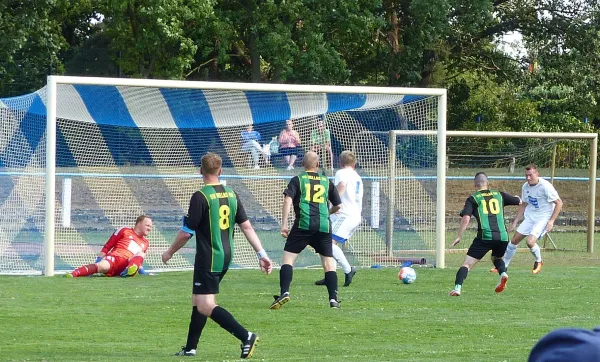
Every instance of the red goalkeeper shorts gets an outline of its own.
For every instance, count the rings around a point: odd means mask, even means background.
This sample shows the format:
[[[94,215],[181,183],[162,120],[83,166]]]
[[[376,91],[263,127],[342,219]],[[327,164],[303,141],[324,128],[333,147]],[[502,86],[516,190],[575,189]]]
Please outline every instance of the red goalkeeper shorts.
[[[127,268],[129,261],[127,258],[112,255],[108,255],[104,258],[109,262],[110,266],[109,270],[104,274],[107,276],[119,276],[123,270]]]

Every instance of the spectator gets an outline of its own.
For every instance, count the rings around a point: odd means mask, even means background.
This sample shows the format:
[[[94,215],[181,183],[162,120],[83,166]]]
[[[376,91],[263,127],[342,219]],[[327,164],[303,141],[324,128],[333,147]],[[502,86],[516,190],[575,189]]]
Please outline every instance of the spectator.
[[[251,123],[245,130],[241,132],[242,144],[241,151],[251,154],[254,166],[254,169],[259,169],[259,154],[262,154],[266,161],[268,162],[268,156],[264,153],[262,148],[258,141],[262,140],[261,139],[261,134],[257,131],[253,130],[253,126]]]
[[[278,141],[280,145],[279,149],[279,153],[283,155],[285,160],[288,165],[287,170],[294,170],[294,164],[297,158],[298,152],[298,147],[301,143],[300,137],[297,131],[293,129],[293,124],[292,120],[286,120],[286,128],[281,131],[279,137]]]
[[[333,168],[333,155],[331,145],[331,138],[330,131],[326,129],[323,120],[318,120],[316,123],[317,128],[311,132],[311,151],[315,152],[321,156],[324,159],[323,166],[325,169],[329,168]]]

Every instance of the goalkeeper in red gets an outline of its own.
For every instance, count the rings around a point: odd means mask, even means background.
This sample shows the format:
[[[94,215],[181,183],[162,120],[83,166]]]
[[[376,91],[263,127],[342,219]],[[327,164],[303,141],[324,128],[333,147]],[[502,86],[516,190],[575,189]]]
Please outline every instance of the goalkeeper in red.
[[[459,243],[469,223],[471,216],[475,217],[478,223],[477,235],[468,250],[463,264],[456,274],[455,287],[448,295],[453,296],[460,296],[462,285],[470,270],[488,251],[492,251],[492,260],[501,278],[495,289],[496,293],[500,293],[505,289],[508,278],[503,257],[509,241],[503,210],[505,205],[521,205],[521,199],[517,196],[512,196],[502,192],[489,189],[488,184],[488,179],[485,173],[480,172],[475,175],[474,184],[476,192],[467,199],[463,209],[460,214],[462,218],[460,224],[457,237],[451,245],[455,246]]]
[[[143,274],[147,273],[141,268],[150,242],[145,238],[152,231],[152,221],[147,215],[141,215],[136,220],[134,228],[123,227],[115,231],[99,253],[94,264],[90,264],[82,266],[67,274],[66,277],[80,277],[92,275],[96,273],[104,274],[107,276],[134,276],[138,273]]]

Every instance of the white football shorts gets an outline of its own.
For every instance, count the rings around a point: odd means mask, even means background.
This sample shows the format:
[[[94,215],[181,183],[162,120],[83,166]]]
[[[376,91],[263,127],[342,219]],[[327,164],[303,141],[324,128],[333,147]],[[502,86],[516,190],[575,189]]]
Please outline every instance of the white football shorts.
[[[517,229],[517,232],[523,235],[535,235],[538,240],[546,233],[546,227],[550,217],[543,217],[539,219],[535,220],[528,217],[525,217],[524,221],[521,223]]]
[[[345,243],[359,227],[361,221],[361,217],[350,217],[346,215],[340,214],[331,214],[332,232],[332,238],[337,242],[341,243]]]

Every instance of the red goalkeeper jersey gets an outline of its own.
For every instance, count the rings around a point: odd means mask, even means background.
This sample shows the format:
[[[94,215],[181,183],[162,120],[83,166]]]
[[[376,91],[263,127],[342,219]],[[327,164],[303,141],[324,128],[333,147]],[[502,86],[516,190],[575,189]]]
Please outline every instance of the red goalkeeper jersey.
[[[117,229],[101,250],[106,254],[121,257],[129,260],[131,257],[139,252],[146,252],[149,246],[149,241],[144,237],[137,235],[132,228],[125,227]]]

